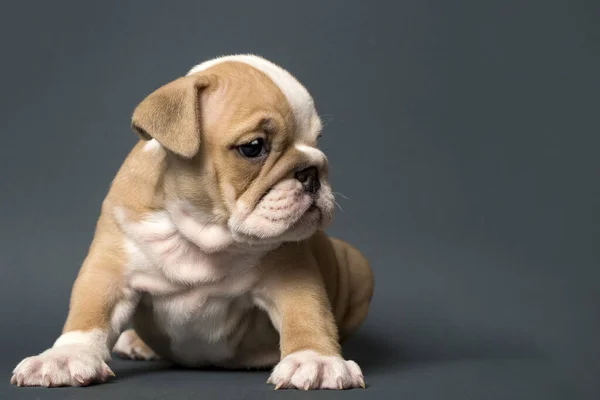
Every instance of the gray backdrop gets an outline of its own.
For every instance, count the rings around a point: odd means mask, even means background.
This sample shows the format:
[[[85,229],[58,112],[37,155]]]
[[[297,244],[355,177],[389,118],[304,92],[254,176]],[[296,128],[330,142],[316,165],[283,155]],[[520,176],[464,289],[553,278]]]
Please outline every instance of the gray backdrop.
[[[66,315],[70,288],[89,244],[99,208],[112,177],[136,139],[128,127],[132,108],[151,90],[183,74],[195,63],[226,53],[256,52],[290,69],[310,89],[327,124],[321,144],[330,158],[333,184],[344,212],[338,212],[330,232],[356,245],[369,257],[376,275],[376,293],[368,321],[344,351],[363,366],[369,388],[365,391],[312,393],[316,397],[427,399],[600,399],[599,261],[600,205],[598,148],[600,71],[600,7],[597,1],[459,1],[437,0],[359,1],[24,1],[4,2],[0,14],[0,103],[0,202],[1,398],[249,398],[305,396],[304,392],[280,393],[265,384],[267,372],[239,372],[164,370],[156,363],[114,362],[118,380],[85,389],[17,389],[8,384],[11,370],[20,359],[46,349],[58,335]]]

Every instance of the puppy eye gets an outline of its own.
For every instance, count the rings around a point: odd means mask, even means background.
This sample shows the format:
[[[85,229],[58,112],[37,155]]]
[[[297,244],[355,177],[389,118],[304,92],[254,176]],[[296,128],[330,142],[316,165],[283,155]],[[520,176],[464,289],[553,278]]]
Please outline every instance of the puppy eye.
[[[261,138],[257,138],[248,143],[238,146],[238,150],[242,156],[249,158],[255,158],[266,154],[266,148],[264,139]]]

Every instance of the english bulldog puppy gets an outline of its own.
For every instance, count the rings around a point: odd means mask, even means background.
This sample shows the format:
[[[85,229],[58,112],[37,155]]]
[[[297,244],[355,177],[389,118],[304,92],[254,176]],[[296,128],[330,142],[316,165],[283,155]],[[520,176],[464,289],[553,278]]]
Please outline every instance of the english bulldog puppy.
[[[373,291],[373,276],[367,261],[355,248],[324,233],[334,211],[334,197],[328,179],[328,161],[316,145],[322,126],[311,95],[288,71],[256,55],[237,55],[217,58],[193,67],[189,73],[159,88],[145,98],[133,111],[132,128],[141,138],[125,160],[112,183],[103,204],[91,246],[73,286],[68,316],[62,334],[48,350],[23,360],[15,368],[10,382],[19,386],[83,386],[115,376],[107,364],[112,350],[124,358],[149,360],[161,358],[187,367],[273,368],[268,382],[278,388],[339,389],[365,387],[364,377],[357,363],[342,358],[340,342],[358,328],[366,316]],[[133,329],[122,331],[131,321]]]

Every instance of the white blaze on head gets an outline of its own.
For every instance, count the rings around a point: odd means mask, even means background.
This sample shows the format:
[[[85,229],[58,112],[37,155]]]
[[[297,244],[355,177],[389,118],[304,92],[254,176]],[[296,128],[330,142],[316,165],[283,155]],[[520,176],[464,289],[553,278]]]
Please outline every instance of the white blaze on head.
[[[315,139],[309,136],[316,134],[314,131],[315,125],[321,125],[316,112],[313,99],[305,87],[287,71],[281,67],[261,57],[253,55],[231,55],[213,59],[200,64],[192,68],[188,73],[188,75],[202,71],[223,62],[243,62],[265,73],[279,88],[286,98],[293,112],[298,128],[298,134],[307,137],[307,139]]]
[[[322,151],[315,147],[308,146],[303,144],[295,144],[295,149],[303,153],[308,156],[310,164],[315,166],[319,168],[322,168],[325,162],[326,158],[325,154]]]

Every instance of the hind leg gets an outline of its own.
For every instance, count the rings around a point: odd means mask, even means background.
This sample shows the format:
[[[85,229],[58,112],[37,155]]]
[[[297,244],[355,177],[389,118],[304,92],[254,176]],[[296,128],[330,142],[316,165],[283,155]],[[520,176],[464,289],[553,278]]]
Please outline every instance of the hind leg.
[[[112,351],[124,359],[141,360],[157,360],[161,358],[147,345],[141,340],[133,329],[130,329],[123,332],[118,339]]]

